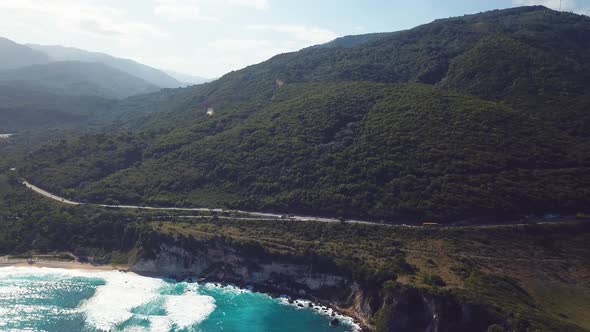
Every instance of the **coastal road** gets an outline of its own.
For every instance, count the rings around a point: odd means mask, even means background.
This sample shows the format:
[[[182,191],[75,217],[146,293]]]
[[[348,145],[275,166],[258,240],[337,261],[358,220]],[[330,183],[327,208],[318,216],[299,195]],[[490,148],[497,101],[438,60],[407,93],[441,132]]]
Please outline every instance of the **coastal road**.
[[[158,207],[127,205],[109,205],[103,204],[75,202],[51,193],[36,186],[21,178],[22,183],[31,190],[41,195],[64,204],[78,206],[82,205],[114,209],[144,210],[153,211],[204,212],[226,213],[225,212],[241,214],[246,217],[232,217],[218,216],[219,219],[248,220],[274,220],[278,219],[296,221],[311,221],[329,223],[337,223],[341,221],[335,218],[331,218],[285,214],[279,214],[238,210],[231,210],[216,208],[189,208],[167,207]],[[564,218],[563,220],[547,221],[538,221],[530,223],[524,223],[520,222],[503,224],[473,225],[454,226],[446,225],[440,227],[461,228],[468,228],[472,227],[483,228],[489,228],[521,226],[532,224],[558,224],[572,221],[572,219]],[[392,224],[386,224],[360,220],[351,220],[347,219],[345,223],[361,224],[377,226],[396,227],[425,228],[420,225]],[[184,219],[195,219],[207,216],[175,216],[175,218]],[[14,167],[11,171],[17,171]]]
[[[64,204],[78,206],[83,205],[106,208],[115,209],[147,210],[154,211],[205,212],[213,212],[217,213],[230,212],[236,213],[248,216],[247,218],[233,217],[230,219],[249,220],[255,220],[266,219],[270,220],[281,219],[285,219],[297,221],[313,221],[331,223],[341,222],[334,218],[329,218],[309,216],[302,216],[283,214],[278,214],[237,210],[228,210],[217,208],[192,208],[162,207],[139,206],[131,205],[114,205],[87,203],[75,202],[51,193],[32,184],[24,179],[21,179],[23,184],[29,189],[41,195]],[[353,223],[375,225],[383,225],[377,223],[359,220],[346,220],[347,223]],[[189,219],[192,216],[182,216]]]
[[[50,193],[42,189],[31,184],[25,180],[23,180],[23,184],[28,188],[44,196],[62,203],[70,205],[80,205],[82,204],[77,202],[71,201],[66,199]]]

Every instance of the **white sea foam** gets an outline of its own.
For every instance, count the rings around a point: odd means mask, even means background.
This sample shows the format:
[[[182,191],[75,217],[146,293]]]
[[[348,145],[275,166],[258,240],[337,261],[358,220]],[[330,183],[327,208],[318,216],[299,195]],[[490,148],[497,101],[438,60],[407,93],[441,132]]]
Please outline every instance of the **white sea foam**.
[[[150,322],[150,332],[169,332],[172,328],[172,324],[171,320],[167,317],[161,316],[153,316],[149,318]]]
[[[295,300],[291,303],[289,302],[289,298],[285,297],[282,297],[278,299],[281,304],[293,307],[299,310],[313,310],[318,314],[332,318],[337,318],[341,322],[350,327],[356,332],[360,332],[362,330],[360,326],[350,317],[342,315],[330,308],[323,306],[319,306],[308,300],[299,299]]]
[[[105,280],[106,284],[97,288],[93,297],[83,303],[82,308],[86,314],[87,322],[97,329],[105,331],[109,331],[115,328],[119,324],[125,322],[133,316],[131,310],[153,300],[158,295],[157,290],[166,284],[161,280],[117,272],[102,272],[97,274],[101,278]]]
[[[198,294],[198,284],[187,285],[184,294],[178,295],[160,295],[159,291],[167,285],[163,280],[139,276],[134,274],[111,271],[93,271],[27,267],[2,267],[0,271],[0,277],[19,276],[29,275],[98,278],[104,280],[105,284],[97,287],[94,295],[89,299],[83,302],[78,310],[84,313],[88,324],[97,330],[109,331],[133,317],[132,310],[157,299],[162,298],[167,316],[145,316],[150,322],[149,331],[158,332],[170,331],[173,325],[183,329],[204,321],[215,309],[215,300],[211,297]],[[15,288],[3,290],[14,295],[22,294],[26,289]],[[146,331],[141,327],[133,326],[126,329],[126,331]]]
[[[251,290],[239,288],[235,286],[231,285],[223,285],[216,283],[206,283],[206,284],[202,286],[206,289],[211,290],[216,290],[222,293],[229,294],[238,295],[248,293],[252,293],[252,291]]]
[[[150,330],[145,328],[136,326],[132,326],[124,329],[123,332],[151,332]]]
[[[184,295],[176,296],[168,296],[166,302],[165,308],[168,316],[174,324],[180,328],[186,328],[199,323],[206,319],[216,308],[214,299],[209,296],[198,295],[195,293],[185,293]]]
[[[54,276],[91,278],[104,280],[105,284],[96,288],[95,294],[76,309],[58,312],[51,308],[44,308],[53,314],[67,314],[84,313],[88,324],[98,330],[107,331],[114,330],[132,317],[150,321],[150,327],[130,326],[124,330],[130,332],[148,331],[157,332],[168,332],[175,326],[182,329],[189,328],[202,322],[216,309],[215,301],[213,297],[198,294],[199,286],[209,290],[215,289],[223,293],[236,295],[253,292],[231,286],[222,286],[218,284],[207,284],[203,285],[193,284],[186,285],[182,294],[178,295],[172,295],[163,290],[170,286],[163,280],[144,277],[133,274],[114,271],[95,271],[26,267],[2,267],[0,271],[0,278],[30,275],[56,277]],[[301,309],[312,309],[328,317],[335,317],[355,330],[360,330],[351,318],[340,315],[327,308],[323,308],[313,304],[309,307],[310,301],[298,300],[290,304],[287,298],[282,298],[278,302]],[[165,316],[134,314],[132,310],[153,301],[160,302],[162,308],[166,312]],[[8,286],[3,291],[5,296],[25,294],[26,290]],[[0,309],[0,316],[11,315],[4,310]],[[26,308],[12,308],[26,313]],[[31,313],[38,312],[34,309]]]

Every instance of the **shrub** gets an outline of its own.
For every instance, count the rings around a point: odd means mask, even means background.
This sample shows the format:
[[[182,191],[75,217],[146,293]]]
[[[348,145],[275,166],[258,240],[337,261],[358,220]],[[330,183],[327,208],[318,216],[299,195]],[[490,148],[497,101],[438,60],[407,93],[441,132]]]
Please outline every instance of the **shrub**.
[[[442,287],[446,286],[446,284],[442,278],[438,275],[434,274],[428,274],[423,277],[423,283],[433,287]]]

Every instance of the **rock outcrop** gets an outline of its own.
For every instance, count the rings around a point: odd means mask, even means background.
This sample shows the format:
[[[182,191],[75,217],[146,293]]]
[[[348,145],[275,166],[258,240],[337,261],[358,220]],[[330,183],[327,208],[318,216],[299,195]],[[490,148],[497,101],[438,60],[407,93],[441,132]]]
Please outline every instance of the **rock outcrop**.
[[[490,312],[488,308],[480,305],[463,303],[454,297],[434,296],[417,289],[400,287],[386,295],[379,316],[377,327],[378,331],[391,332],[403,332],[426,331],[430,332],[473,331],[487,331],[489,326],[496,324],[506,327],[505,331],[510,331],[509,325],[499,317]]]

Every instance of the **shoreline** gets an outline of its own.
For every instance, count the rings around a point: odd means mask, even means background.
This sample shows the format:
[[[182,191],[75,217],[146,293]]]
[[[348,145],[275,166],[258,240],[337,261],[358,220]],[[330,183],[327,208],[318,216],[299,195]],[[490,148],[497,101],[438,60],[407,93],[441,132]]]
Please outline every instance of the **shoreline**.
[[[230,286],[269,296],[271,298],[278,300],[284,300],[286,305],[302,308],[307,308],[312,310],[321,315],[332,318],[338,318],[342,324],[343,319],[350,319],[355,332],[369,332],[374,330],[366,319],[357,313],[351,308],[343,308],[329,301],[318,298],[314,296],[303,296],[294,292],[283,291],[279,292],[272,288],[235,281],[230,282],[215,278],[204,278],[200,281],[195,281],[200,284],[211,284],[221,286]],[[164,279],[181,280],[187,280],[187,278],[178,278],[170,276]],[[330,309],[335,315],[331,316],[325,315],[326,309]],[[157,278],[161,278],[161,276],[147,274],[143,276],[149,276]]]
[[[63,269],[70,270],[97,271],[115,271],[128,272],[128,266],[110,265],[102,265],[79,262],[79,261],[54,260],[48,259],[36,259],[14,258],[5,256],[0,258],[0,268],[5,267],[21,267],[44,268]]]
[[[74,270],[89,272],[107,272],[111,271],[124,273],[151,278],[157,278],[166,280],[187,281],[184,278],[180,280],[171,276],[144,274],[140,274],[133,272],[129,266],[119,265],[93,264],[76,261],[72,261],[42,258],[37,259],[15,258],[8,256],[0,256],[0,268],[14,267],[19,268],[40,268]],[[361,331],[370,331],[367,322],[353,311],[341,308],[328,301],[324,301],[320,299],[297,296],[296,294],[279,294],[271,289],[267,289],[263,287],[252,287],[245,284],[224,282],[205,279],[197,283],[208,284],[206,283],[217,285],[222,287],[231,286],[267,295],[272,298],[277,299],[285,299],[287,305],[291,305],[296,306],[300,303],[308,303],[307,307],[312,310],[321,315],[325,315],[324,310],[331,309],[334,314],[331,318],[338,318],[341,320],[347,318],[351,319],[354,326]],[[287,295],[286,300],[283,295]]]

